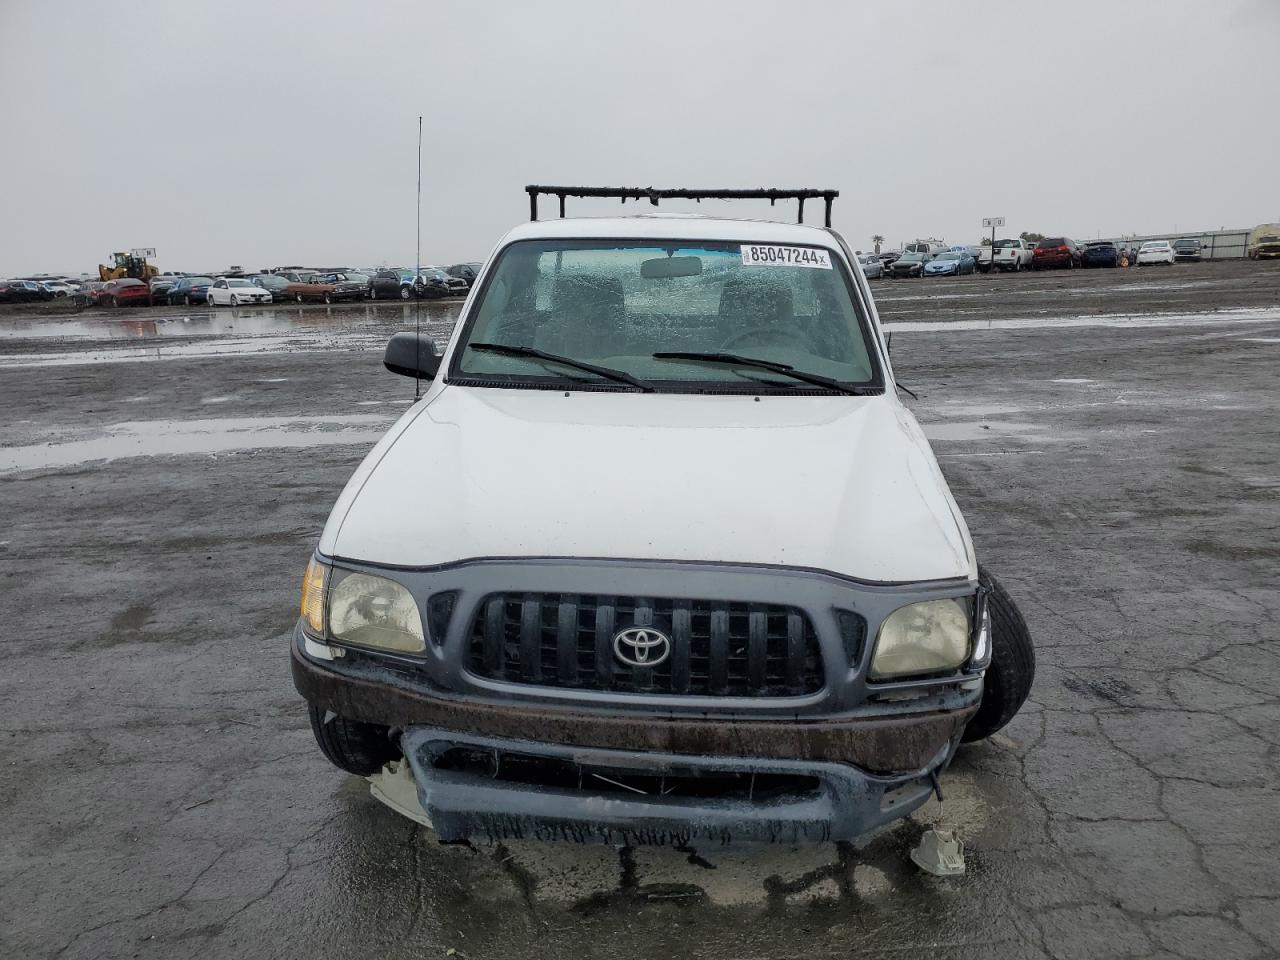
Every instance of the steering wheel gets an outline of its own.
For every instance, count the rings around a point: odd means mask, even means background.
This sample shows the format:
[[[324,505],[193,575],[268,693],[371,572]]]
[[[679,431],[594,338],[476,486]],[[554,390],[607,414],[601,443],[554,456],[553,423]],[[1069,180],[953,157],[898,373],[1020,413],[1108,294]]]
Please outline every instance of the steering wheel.
[[[720,344],[719,350],[727,350],[745,341],[755,339],[764,343],[772,343],[784,346],[791,345],[797,345],[808,350],[809,344],[807,340],[800,332],[784,327],[758,327],[742,331],[731,335]]]

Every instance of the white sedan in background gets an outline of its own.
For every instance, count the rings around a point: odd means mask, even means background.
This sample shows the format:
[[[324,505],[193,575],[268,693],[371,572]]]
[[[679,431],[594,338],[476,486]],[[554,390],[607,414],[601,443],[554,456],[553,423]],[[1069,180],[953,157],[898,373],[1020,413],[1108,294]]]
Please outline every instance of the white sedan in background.
[[[40,285],[52,294],[55,298],[59,298],[71,295],[78,289],[78,287],[64,280],[49,280],[45,281],[39,281]]]
[[[1144,242],[1138,250],[1137,260],[1138,266],[1162,263],[1172,265],[1175,261],[1175,254],[1171,243],[1166,240],[1154,240]]]
[[[209,287],[206,297],[207,302],[210,306],[225,305],[238,306],[246,304],[259,303],[271,304],[272,300],[271,292],[245,279],[239,278],[222,278],[217,280]]]
[[[874,279],[882,277],[884,266],[879,257],[870,253],[869,255],[858,255],[857,260],[865,276],[869,279]]]

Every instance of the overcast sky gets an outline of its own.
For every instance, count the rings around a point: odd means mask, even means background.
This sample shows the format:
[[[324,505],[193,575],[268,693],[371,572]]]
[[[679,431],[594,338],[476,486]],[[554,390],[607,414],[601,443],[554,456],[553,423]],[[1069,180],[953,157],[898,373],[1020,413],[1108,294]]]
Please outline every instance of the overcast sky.
[[[1239,227],[1280,218],[1280,1],[1264,0],[810,2],[355,2],[0,0],[0,84],[5,108],[0,156],[0,276],[39,271],[90,271],[113,250],[154,245],[161,269],[224,269],[230,265],[413,263],[417,116],[424,115],[422,262],[482,259],[505,230],[527,217],[528,182],[618,185],[836,187],[835,224],[859,248],[877,231],[893,245],[921,235],[977,243],[983,216],[1004,215],[1011,235],[1026,229],[1074,236]],[[769,217],[767,204],[702,204],[700,212]],[[616,213],[618,203],[570,201],[573,214]]]

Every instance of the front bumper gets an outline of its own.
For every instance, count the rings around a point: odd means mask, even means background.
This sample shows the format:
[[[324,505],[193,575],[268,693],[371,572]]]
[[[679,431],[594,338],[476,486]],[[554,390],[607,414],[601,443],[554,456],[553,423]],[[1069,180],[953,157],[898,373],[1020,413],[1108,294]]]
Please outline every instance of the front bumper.
[[[584,749],[488,737],[464,736],[429,726],[407,729],[400,742],[416,781],[419,800],[440,840],[450,842],[469,838],[563,840],[621,845],[685,845],[697,841],[815,842],[851,839],[908,814],[929,799],[935,778],[949,763],[959,737],[941,747],[922,768],[899,776],[877,776],[842,763],[659,753],[649,751]],[[501,776],[503,759],[518,756],[525,769],[537,772],[539,759],[565,771],[576,771],[580,784],[530,781]],[[676,793],[675,783],[698,784],[703,778],[737,776],[748,788],[723,796]],[[452,767],[445,760],[460,747],[494,759],[492,773]],[[756,781],[794,783],[794,789],[753,794]],[[627,787],[623,778],[637,774],[650,789]]]

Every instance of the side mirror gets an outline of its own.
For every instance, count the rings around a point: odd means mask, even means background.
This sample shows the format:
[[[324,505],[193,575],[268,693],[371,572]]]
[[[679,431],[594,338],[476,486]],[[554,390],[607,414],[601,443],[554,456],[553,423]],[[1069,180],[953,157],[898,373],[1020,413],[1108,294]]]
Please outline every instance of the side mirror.
[[[403,332],[393,335],[388,342],[384,354],[384,365],[389,371],[400,375],[431,380],[437,375],[442,358],[437,354],[433,340],[415,333]]]

